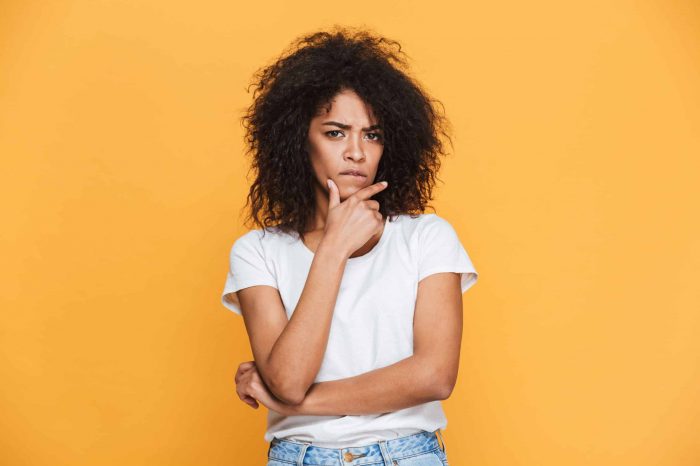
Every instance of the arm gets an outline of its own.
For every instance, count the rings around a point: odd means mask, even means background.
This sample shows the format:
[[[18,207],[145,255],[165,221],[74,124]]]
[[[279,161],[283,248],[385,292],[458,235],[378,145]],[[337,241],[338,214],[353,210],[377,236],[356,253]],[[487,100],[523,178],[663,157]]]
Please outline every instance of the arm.
[[[431,401],[448,399],[457,379],[462,331],[462,299],[459,273],[437,273],[424,278],[419,283],[414,319],[414,355],[388,366],[349,378],[313,384],[301,403],[293,408],[295,415],[356,415],[391,412]]]
[[[260,376],[276,397],[292,404],[297,404],[303,400],[306,393],[318,374],[327,346],[333,313],[346,263],[352,252],[362,247],[382,223],[378,201],[368,199],[387,187],[386,182],[375,183],[352,194],[341,203],[338,188],[329,177],[329,197],[324,234],[316,251],[302,292],[291,318],[287,320],[285,310],[277,291],[267,283],[239,289],[241,309],[253,351],[256,364],[260,366]]]
[[[262,379],[273,394],[286,404],[294,405],[299,403],[318,373],[327,344],[333,312],[347,258],[343,250],[334,243],[332,238],[324,237],[317,249],[302,293],[291,318],[287,318],[278,290],[270,286],[253,286],[242,289],[237,292],[256,365]]]
[[[437,383],[429,362],[423,360],[413,355],[394,364],[353,377],[313,384],[301,403],[293,407],[294,415],[358,415],[391,412],[428,402],[440,399],[444,389]]]

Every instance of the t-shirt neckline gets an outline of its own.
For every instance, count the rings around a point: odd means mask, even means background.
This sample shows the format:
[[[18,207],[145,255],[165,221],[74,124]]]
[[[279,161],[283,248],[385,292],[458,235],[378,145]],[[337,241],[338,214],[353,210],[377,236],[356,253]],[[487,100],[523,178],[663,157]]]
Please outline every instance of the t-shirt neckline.
[[[347,259],[348,263],[358,263],[372,258],[383,246],[387,239],[389,230],[389,226],[392,222],[389,221],[389,216],[386,215],[383,232],[378,241],[371,250],[361,256],[355,257],[351,257]],[[297,233],[297,241],[301,247],[309,257],[313,259],[315,257],[315,253],[308,248]]]

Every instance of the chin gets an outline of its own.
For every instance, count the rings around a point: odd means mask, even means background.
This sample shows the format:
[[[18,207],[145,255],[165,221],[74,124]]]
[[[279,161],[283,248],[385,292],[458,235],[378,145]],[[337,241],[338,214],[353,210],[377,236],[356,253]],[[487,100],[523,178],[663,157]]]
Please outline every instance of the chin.
[[[346,198],[359,191],[364,187],[356,186],[351,186],[349,187],[339,188],[339,194],[341,199]]]

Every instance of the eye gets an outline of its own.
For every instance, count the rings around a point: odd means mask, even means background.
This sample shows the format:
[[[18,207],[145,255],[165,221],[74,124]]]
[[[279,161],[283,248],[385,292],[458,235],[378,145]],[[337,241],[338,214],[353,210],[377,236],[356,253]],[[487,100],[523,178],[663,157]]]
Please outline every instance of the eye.
[[[330,136],[333,137],[331,134],[332,133],[343,133],[339,130],[330,130],[332,131],[327,131],[325,134]]]
[[[375,141],[379,141],[382,140],[382,135],[379,133],[368,133],[368,135],[371,135],[376,136]]]

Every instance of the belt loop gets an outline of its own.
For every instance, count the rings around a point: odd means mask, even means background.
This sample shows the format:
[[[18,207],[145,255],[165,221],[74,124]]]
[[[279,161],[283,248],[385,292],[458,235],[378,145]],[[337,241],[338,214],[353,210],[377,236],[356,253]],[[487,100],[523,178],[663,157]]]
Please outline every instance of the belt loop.
[[[382,440],[378,442],[382,456],[384,461],[384,465],[387,465],[391,466],[393,461],[392,457],[391,456],[388,451],[385,440]]]
[[[444,440],[440,429],[439,428],[436,432],[439,438],[440,438],[441,448],[444,454],[446,451]]]
[[[299,454],[297,462],[297,466],[303,466],[303,461],[306,451],[310,445],[310,442],[306,443],[304,443]]]

